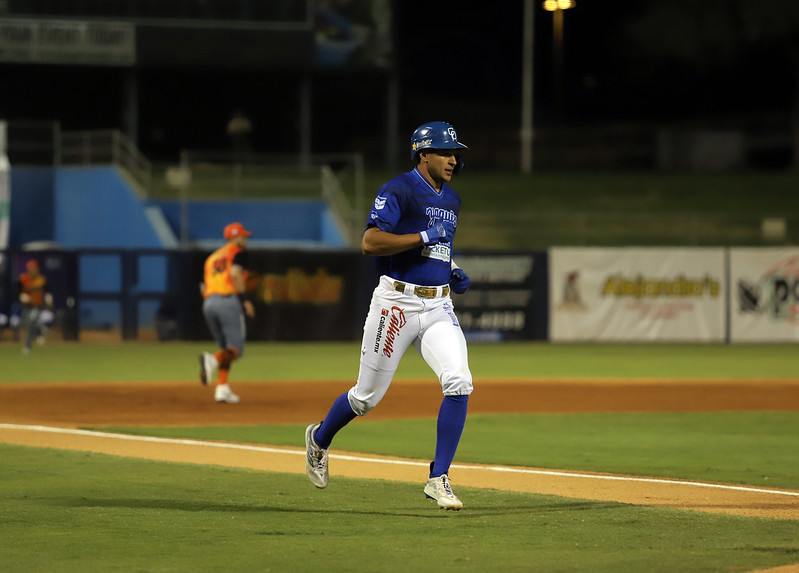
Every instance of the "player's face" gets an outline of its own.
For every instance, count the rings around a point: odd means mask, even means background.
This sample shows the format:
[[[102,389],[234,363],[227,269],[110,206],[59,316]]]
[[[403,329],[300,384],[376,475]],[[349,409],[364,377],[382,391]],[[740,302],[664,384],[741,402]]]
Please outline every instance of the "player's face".
[[[424,158],[427,162],[427,170],[432,179],[440,185],[443,182],[449,182],[452,178],[454,170],[457,164],[456,156],[454,151],[446,150],[437,150],[430,153],[425,154]]]

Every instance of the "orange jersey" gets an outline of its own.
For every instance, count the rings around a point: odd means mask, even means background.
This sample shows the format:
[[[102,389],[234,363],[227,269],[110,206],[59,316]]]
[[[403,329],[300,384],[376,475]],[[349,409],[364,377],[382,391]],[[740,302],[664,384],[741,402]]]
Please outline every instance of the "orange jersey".
[[[34,306],[42,306],[44,301],[44,295],[46,291],[46,278],[41,274],[33,278],[29,273],[22,273],[19,277],[21,288],[21,292],[29,295],[30,299],[29,305]]]
[[[204,267],[204,281],[205,285],[204,296],[206,298],[212,295],[220,295],[225,296],[238,294],[231,278],[230,271],[236,257],[244,249],[232,243],[229,243],[224,246],[213,253],[207,258]]]

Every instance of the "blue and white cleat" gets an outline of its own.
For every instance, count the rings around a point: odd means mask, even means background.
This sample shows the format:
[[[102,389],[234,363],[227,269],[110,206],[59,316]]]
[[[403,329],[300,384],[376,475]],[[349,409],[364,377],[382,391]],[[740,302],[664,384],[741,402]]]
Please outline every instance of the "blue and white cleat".
[[[453,493],[449,479],[447,474],[437,477],[429,478],[424,489],[426,497],[437,501],[439,508],[457,511],[462,509],[463,505],[460,499]]]
[[[312,484],[318,488],[323,488],[327,487],[329,478],[328,469],[328,450],[320,447],[316,444],[313,436],[315,431],[321,424],[311,424],[306,429],[305,435],[306,451],[306,472]]]

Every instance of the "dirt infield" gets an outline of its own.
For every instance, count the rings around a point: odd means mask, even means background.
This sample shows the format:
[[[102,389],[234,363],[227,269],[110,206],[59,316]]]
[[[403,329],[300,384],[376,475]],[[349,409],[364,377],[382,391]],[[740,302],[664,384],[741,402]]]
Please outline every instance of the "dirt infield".
[[[271,424],[303,424],[322,418],[332,400],[349,386],[349,382],[306,382],[267,383],[245,382],[235,386],[243,401],[235,406],[213,403],[212,390],[193,383],[79,384],[0,384],[0,437],[0,442],[92,451],[134,457],[246,467],[275,471],[304,473],[301,436],[297,448],[246,448],[177,440],[149,440],[99,435],[68,430],[82,426],[152,425],[157,426]],[[522,380],[482,382],[470,401],[470,413],[549,412],[645,412],[744,410],[799,410],[799,380],[767,381],[704,380],[686,381],[641,380],[629,381]],[[501,468],[457,463],[451,472],[456,485],[497,488],[586,499],[618,501],[632,504],[785,519],[799,519],[799,491],[777,490],[666,480],[555,471],[538,468]],[[440,389],[428,381],[396,381],[379,407],[369,414],[371,419],[395,419],[436,416],[440,400]],[[394,460],[355,453],[331,452],[332,474],[416,482],[425,478],[426,460]]]

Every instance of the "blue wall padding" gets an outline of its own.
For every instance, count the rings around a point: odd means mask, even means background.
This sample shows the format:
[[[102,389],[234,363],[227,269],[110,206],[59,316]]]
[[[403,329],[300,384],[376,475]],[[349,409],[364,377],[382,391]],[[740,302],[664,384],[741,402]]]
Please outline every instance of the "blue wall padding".
[[[338,247],[346,247],[346,241],[339,231],[338,227],[330,211],[326,209],[322,213],[320,225],[321,235],[321,240],[327,245]]]
[[[120,248],[157,248],[162,246],[146,215],[143,203],[114,167],[94,167],[90,168],[61,168],[56,171],[54,200],[55,208],[55,227],[54,240],[66,248],[115,247]]]
[[[137,282],[130,287],[133,292],[159,292],[167,290],[168,260],[168,256],[154,254],[152,255],[141,255],[138,259],[138,271]]]
[[[80,282],[79,286],[81,291],[94,293],[117,292],[121,291],[122,263],[120,257],[115,254],[104,255],[100,254],[84,254],[79,257],[79,272]]]
[[[188,206],[189,223],[188,236],[191,241],[223,240],[223,229],[230,222],[238,221],[254,233],[253,240],[262,241],[323,241],[323,217],[327,211],[327,205],[322,201],[301,201],[252,200],[232,202],[208,201],[191,201]],[[160,207],[168,223],[177,237],[181,237],[181,206],[179,201],[152,201],[147,204]],[[341,237],[335,236],[339,242]]]
[[[67,168],[15,167],[11,169],[12,200],[11,205],[10,247],[19,247],[31,241],[55,241],[65,248],[163,248],[162,244],[146,215],[146,206],[160,207],[175,236],[180,237],[181,206],[179,201],[141,201],[115,167],[103,167]],[[253,240],[259,242],[316,242],[340,248],[346,245],[325,202],[320,200],[251,200],[247,201],[193,201],[188,204],[189,226],[189,241],[221,241],[224,225],[238,220],[254,232]]]

